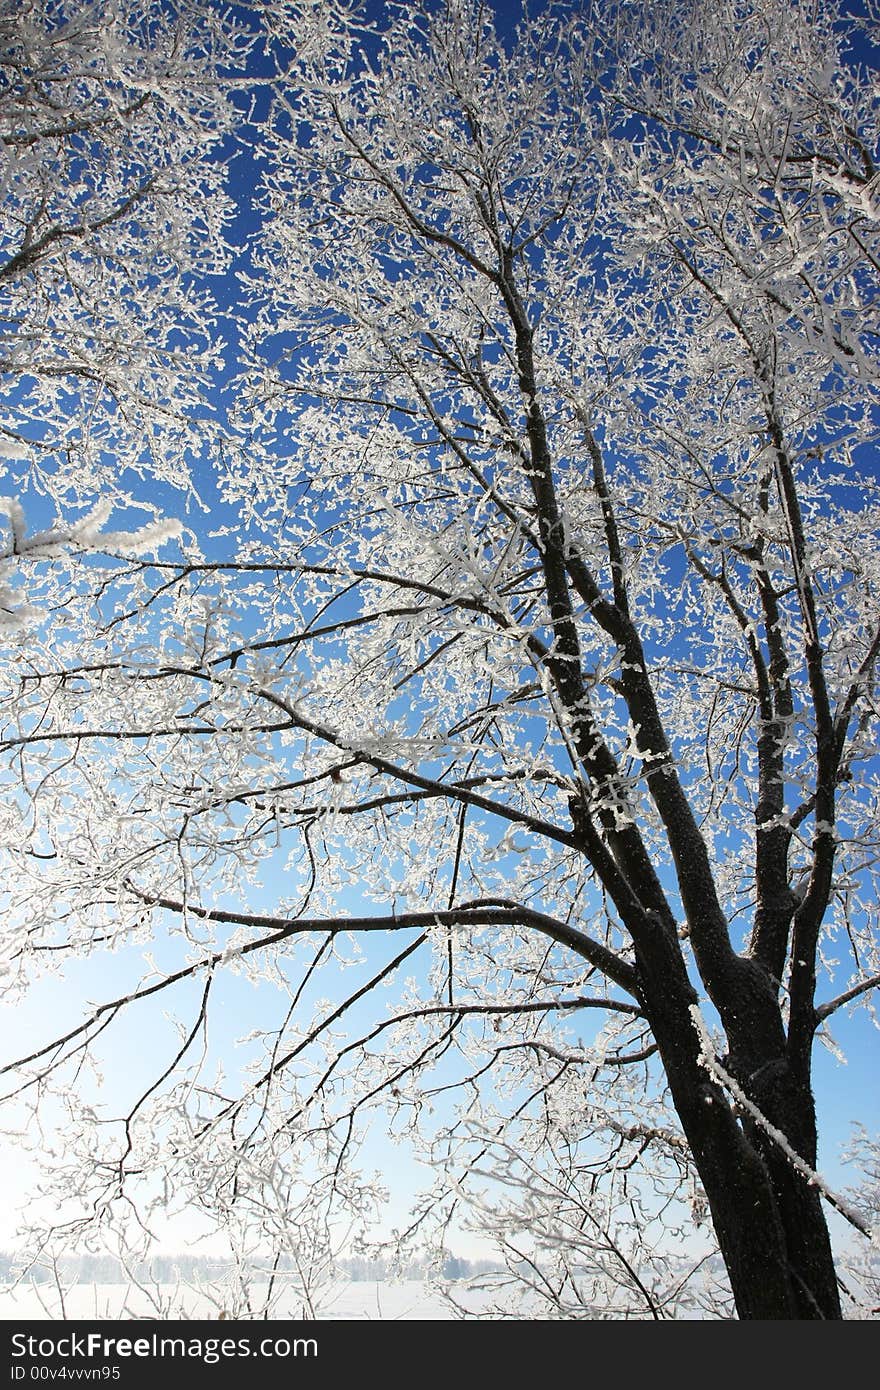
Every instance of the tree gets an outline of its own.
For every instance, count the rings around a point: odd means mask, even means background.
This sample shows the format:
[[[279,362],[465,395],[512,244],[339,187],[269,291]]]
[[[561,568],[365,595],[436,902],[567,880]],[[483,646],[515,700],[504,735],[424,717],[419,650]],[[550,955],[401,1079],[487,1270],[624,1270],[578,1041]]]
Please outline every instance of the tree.
[[[224,500],[241,518],[173,561],[113,565],[82,580],[86,601],[30,661],[11,702],[10,781],[33,834],[11,847],[11,957],[22,974],[71,954],[158,940],[149,970],[24,1060],[14,1094],[64,1106],[68,1146],[58,1174],[67,1231],[181,1200],[227,1221],[241,1205],[271,1214],[271,1175],[295,1176],[366,1220],[377,1194],[354,1173],[354,1136],[381,1107],[394,1131],[424,1136],[438,1184],[413,1221],[419,1231],[470,1198],[495,1230],[522,1226],[533,1240],[511,1257],[559,1312],[667,1316],[691,1271],[668,1260],[683,1226],[714,1231],[740,1318],[838,1318],[842,1311],[823,1198],[863,1224],[819,1179],[811,1055],[831,1016],[868,1003],[877,985],[875,680],[878,645],[876,510],[877,102],[857,21],[789,0],[549,6],[505,38],[481,4],[441,0],[371,20],[356,5],[288,3],[263,16],[277,80],[260,131],[263,200],[249,267],[236,423],[217,461]],[[176,991],[185,1012],[159,1070],[95,1125],[93,1096],[73,1083],[110,1028]],[[235,974],[274,983],[277,1018],[261,996],[243,1080],[220,1069],[209,1024]],[[548,1273],[541,1250],[575,1253]]]
[[[162,484],[179,484],[193,457],[204,448],[205,392],[223,349],[207,281],[223,272],[230,258],[224,235],[234,206],[224,190],[225,163],[213,156],[233,126],[234,65],[244,60],[253,38],[212,5],[131,5],[122,0],[65,3],[0,3],[2,203],[0,207],[0,370],[4,385],[0,419],[0,448],[13,494],[3,505],[10,518],[10,555],[41,555],[65,541],[89,545],[115,505],[155,510],[143,489],[134,497],[134,481],[148,477],[156,498]],[[35,543],[26,541],[24,504],[52,525]],[[75,518],[76,509],[100,498],[99,511]]]

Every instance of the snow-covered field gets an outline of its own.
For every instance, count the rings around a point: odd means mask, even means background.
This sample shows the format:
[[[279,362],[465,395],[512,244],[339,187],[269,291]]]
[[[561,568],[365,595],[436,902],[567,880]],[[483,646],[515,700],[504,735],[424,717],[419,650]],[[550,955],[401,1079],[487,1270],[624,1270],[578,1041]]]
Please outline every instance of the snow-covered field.
[[[0,1320],[32,1319],[109,1320],[148,1318],[218,1318],[223,1311],[228,1317],[245,1318],[247,1314],[221,1286],[175,1285],[76,1284],[60,1290],[48,1284],[0,1289]],[[315,1295],[312,1315],[321,1320],[446,1320],[458,1316],[443,1296],[419,1280],[395,1282],[343,1282],[323,1287]],[[463,1288],[455,1293],[458,1303],[474,1317],[484,1313],[489,1300],[487,1293]],[[302,1300],[291,1295],[274,1300],[269,1318],[302,1318]],[[251,1293],[252,1316],[262,1317],[263,1291],[256,1289]]]

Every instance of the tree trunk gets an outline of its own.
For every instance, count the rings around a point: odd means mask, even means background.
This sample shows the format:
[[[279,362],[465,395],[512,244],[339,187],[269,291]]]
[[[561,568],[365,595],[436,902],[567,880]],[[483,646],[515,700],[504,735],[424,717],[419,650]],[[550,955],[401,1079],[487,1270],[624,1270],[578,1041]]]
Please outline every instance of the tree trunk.
[[[786,1238],[786,1249],[801,1317],[837,1319],[841,1317],[837,1277],[820,1193],[795,1168],[780,1146],[758,1126],[745,1123],[746,1133],[755,1150],[760,1154],[769,1175]],[[758,1107],[786,1136],[793,1150],[814,1170],[816,1165],[816,1135],[814,1101],[808,1085],[799,1085],[783,1070],[775,1088],[776,1096],[759,1096]]]
[[[643,942],[637,951],[643,1002],[659,1048],[674,1103],[706,1193],[715,1230],[740,1319],[840,1319],[842,1315],[830,1241],[818,1191],[804,1179],[781,1148],[758,1124],[737,1116],[727,1096],[700,1061],[701,1044],[690,1010],[696,997],[675,944],[659,931],[651,942]],[[790,1146],[812,1166],[816,1162],[812,1096],[802,1094],[777,1064],[764,1071],[777,1077],[773,1090],[764,1090],[762,1111],[773,1125],[787,1135]]]
[[[703,1100],[704,1116],[692,1112],[684,1125],[706,1193],[740,1318],[775,1319],[840,1319],[842,1315],[830,1242],[818,1192],[807,1183],[783,1154],[766,1156],[766,1146],[752,1145],[722,1096],[716,1095],[709,1104]],[[720,1121],[711,1111],[725,1110]]]

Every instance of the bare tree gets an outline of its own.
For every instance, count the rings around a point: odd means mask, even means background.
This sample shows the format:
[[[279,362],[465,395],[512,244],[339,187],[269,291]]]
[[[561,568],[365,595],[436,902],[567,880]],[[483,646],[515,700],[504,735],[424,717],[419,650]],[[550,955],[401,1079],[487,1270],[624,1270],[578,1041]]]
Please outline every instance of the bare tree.
[[[373,1118],[426,1146],[437,1184],[412,1221],[416,1233],[466,1207],[491,1230],[525,1234],[510,1263],[562,1315],[670,1316],[716,1240],[740,1318],[839,1318],[842,1308],[822,1201],[865,1223],[818,1175],[812,1049],[834,1015],[869,1004],[877,984],[875,678],[878,630],[875,482],[878,108],[857,25],[825,7],[779,0],[549,6],[505,38],[484,4],[442,0],[367,21],[354,4],[281,4],[264,17],[278,75],[260,135],[264,201],[252,251],[236,438],[218,461],[224,497],[242,519],[176,562],[108,567],[106,592],[44,646],[10,697],[9,794],[32,830],[12,845],[9,959],[22,976],[77,951],[130,951],[155,930],[156,960],[18,1065],[10,1090],[23,1102],[63,1104],[68,1131],[55,1200],[68,1232],[190,1202],[221,1215],[245,1200],[256,1171],[323,1181],[366,1221],[377,1188],[354,1175],[352,1138]],[[95,1126],[86,1069],[116,1031],[177,994],[179,1035],[154,1034],[164,1060]],[[219,1065],[222,1005],[237,976],[264,982],[241,1076]]]

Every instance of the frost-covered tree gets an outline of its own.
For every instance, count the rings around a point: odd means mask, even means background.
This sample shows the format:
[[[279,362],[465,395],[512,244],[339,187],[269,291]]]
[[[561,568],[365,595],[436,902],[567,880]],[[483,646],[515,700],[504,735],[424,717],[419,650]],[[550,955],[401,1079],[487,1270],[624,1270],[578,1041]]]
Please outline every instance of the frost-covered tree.
[[[229,263],[224,231],[234,206],[223,188],[227,170],[215,154],[234,119],[231,85],[252,39],[217,5],[196,3],[132,4],[125,0],[2,0],[0,11],[0,444],[10,554],[41,556],[64,540],[87,545],[112,503],[131,504],[133,475],[179,486],[202,442],[195,421],[205,415],[204,388],[223,351],[209,284]],[[27,542],[23,509],[52,524],[51,541]],[[100,512],[77,518],[78,505],[101,497]],[[143,509],[151,500],[141,492],[135,503]]]
[[[244,1203],[272,1226],[274,1176],[289,1208],[296,1179],[366,1220],[377,1192],[354,1173],[355,1137],[373,1122],[424,1148],[436,1180],[412,1216],[415,1235],[467,1211],[497,1238],[540,1306],[567,1316],[667,1316],[696,1298],[698,1267],[718,1244],[740,1318],[839,1318],[842,1309],[823,1201],[866,1225],[819,1177],[811,1059],[833,1016],[868,1006],[877,984],[876,480],[878,104],[866,34],[828,7],[788,0],[550,5],[500,36],[486,4],[447,0],[374,12],[318,0],[273,6],[264,16],[275,73],[271,103],[258,109],[263,198],[243,292],[248,303],[236,433],[217,463],[225,500],[242,518],[175,562],[109,571],[103,597],[71,611],[9,696],[9,800],[28,829],[11,847],[8,962],[22,980],[75,954],[113,950],[135,970],[143,941],[155,940],[148,966],[21,1062],[9,1089],[66,1131],[55,1166],[58,1222],[68,1233],[188,1205],[223,1223]],[[148,1027],[160,1060],[97,1116],[89,1067],[108,1068],[128,1029]],[[254,1015],[238,1069],[222,1054],[230,1009]],[[177,1000],[178,1033],[164,1033],[151,1010]]]

